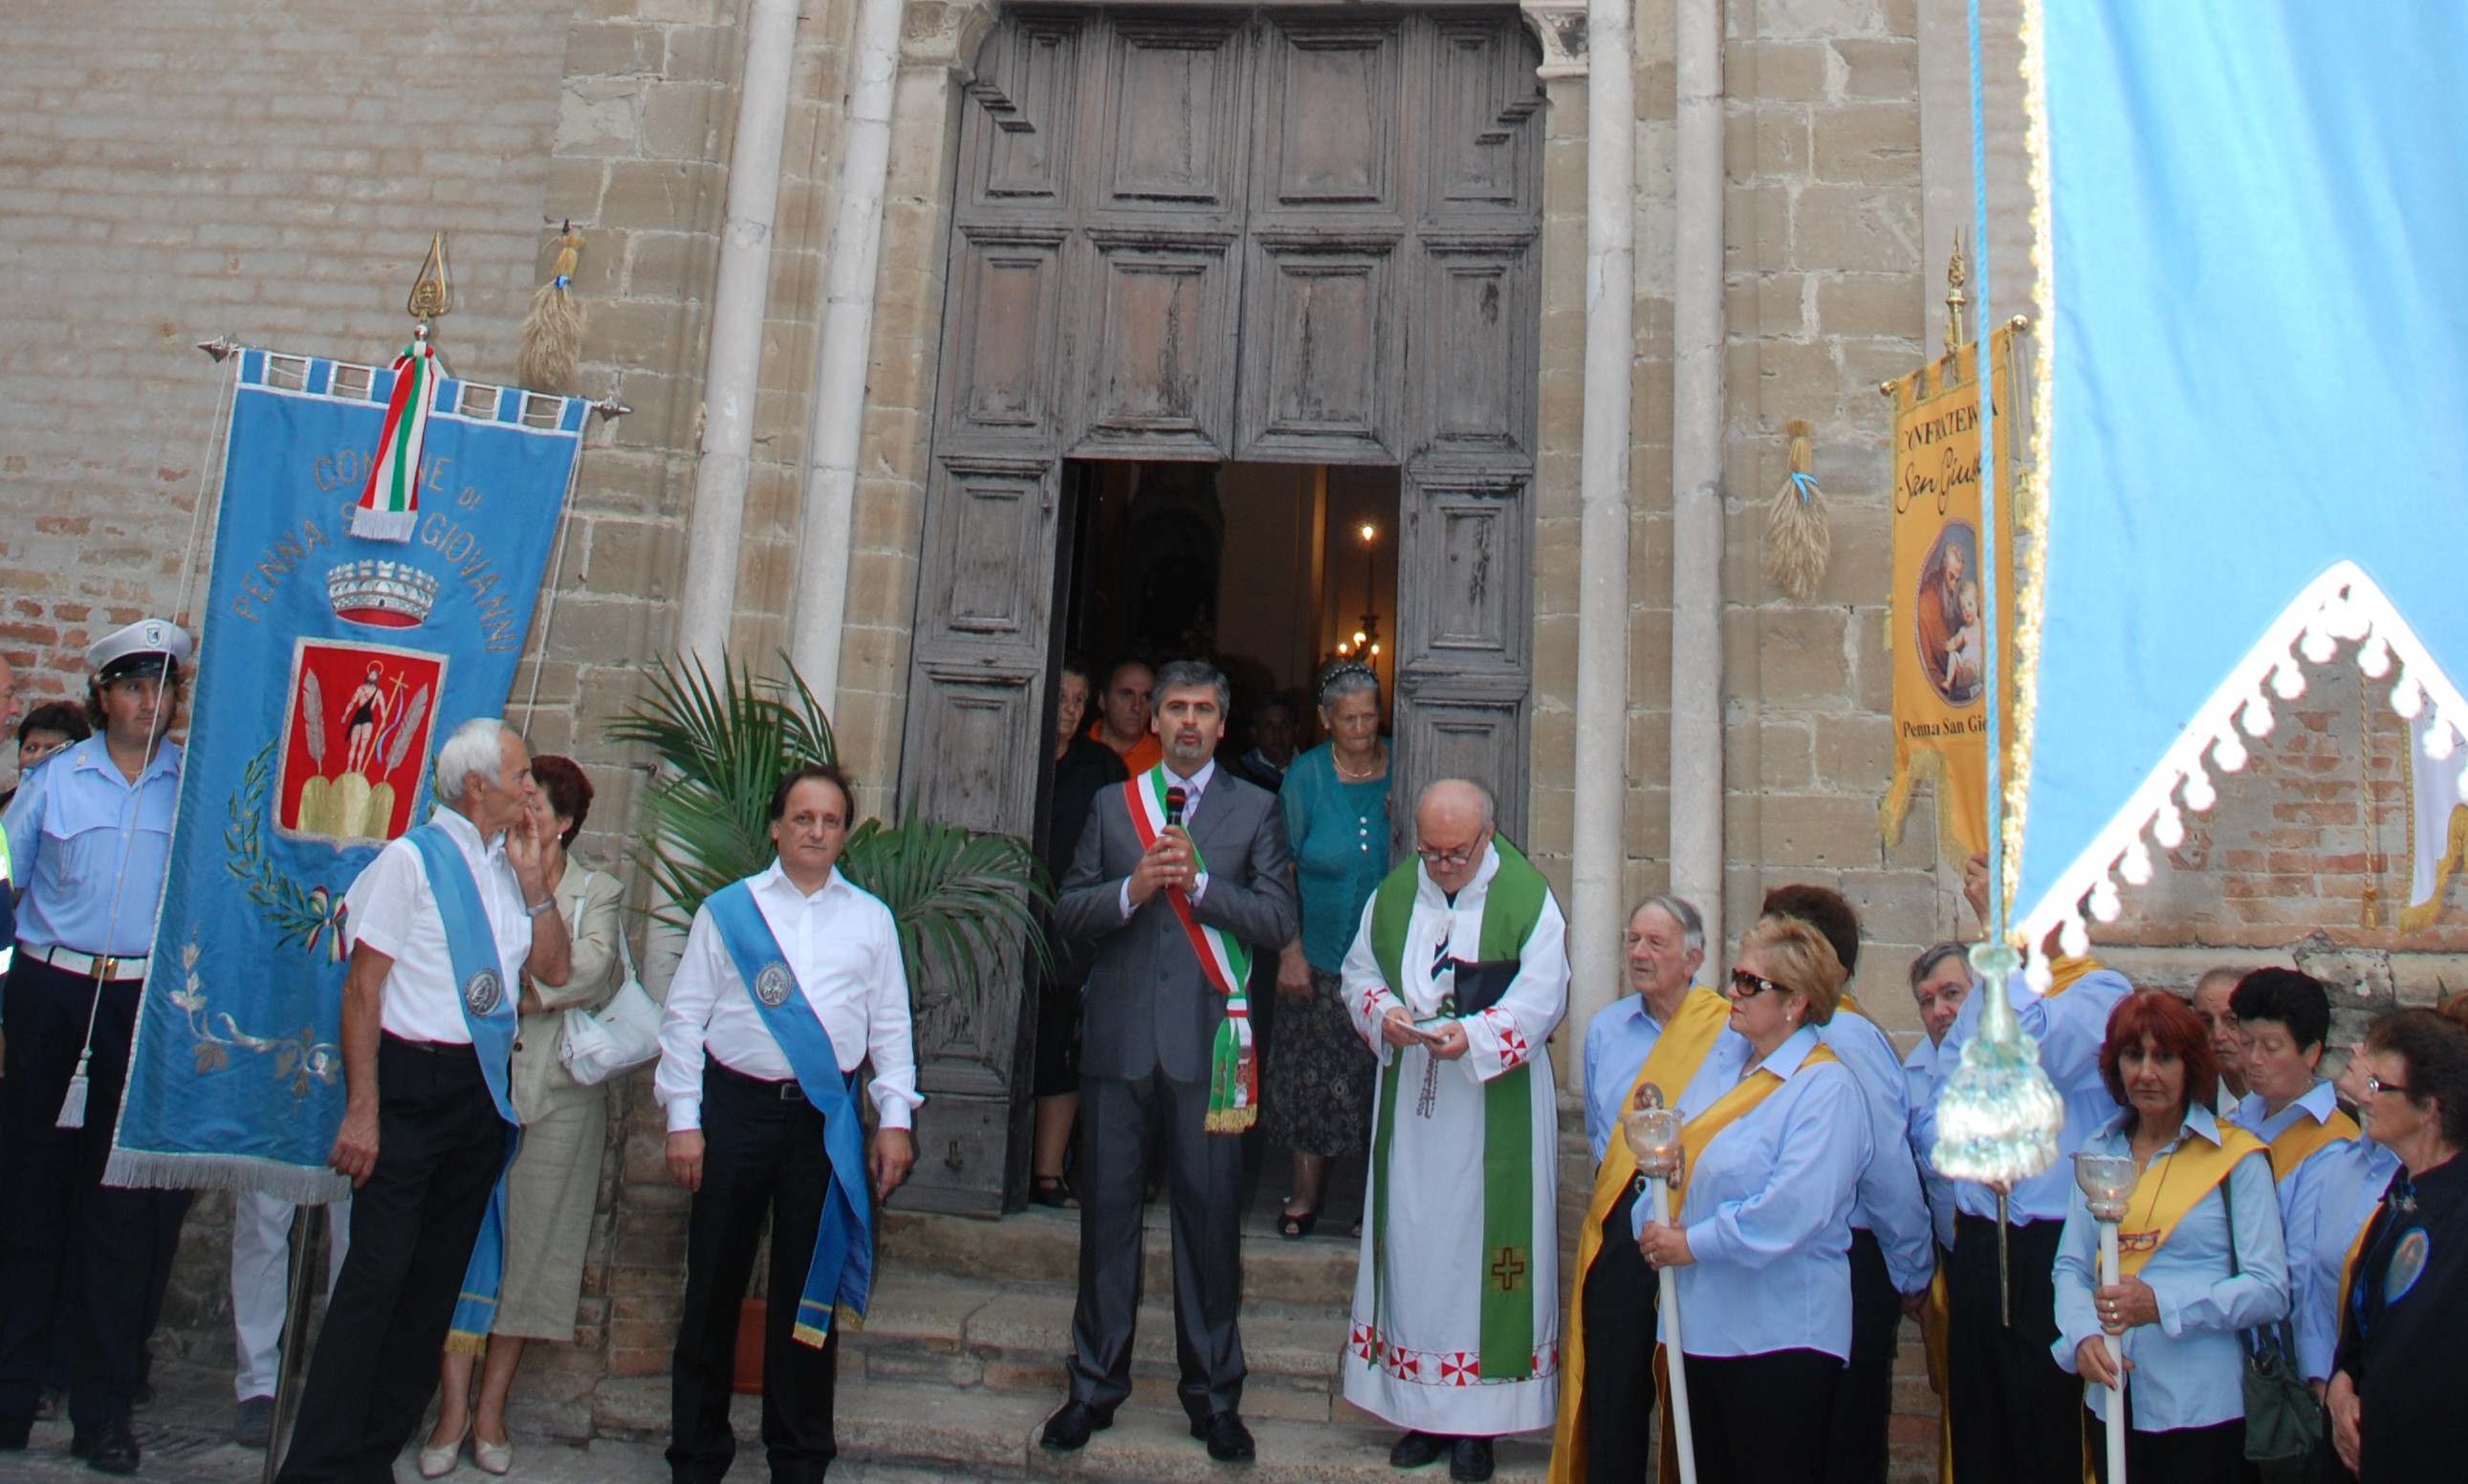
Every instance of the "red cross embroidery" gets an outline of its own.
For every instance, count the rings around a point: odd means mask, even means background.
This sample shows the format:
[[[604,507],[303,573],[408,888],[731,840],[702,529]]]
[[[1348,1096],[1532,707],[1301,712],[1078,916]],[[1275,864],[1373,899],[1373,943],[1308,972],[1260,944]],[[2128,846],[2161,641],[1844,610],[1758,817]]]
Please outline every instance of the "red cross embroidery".
[[[1371,1359],[1380,1347],[1375,1334],[1368,1325],[1357,1324],[1353,1326],[1350,1344],[1355,1354],[1360,1358]]]
[[[1420,1360],[1419,1356],[1401,1347],[1392,1346],[1390,1352],[1395,1372],[1401,1379],[1415,1380],[1420,1377]]]
[[[1443,1358],[1441,1363],[1441,1375],[1444,1382],[1460,1386],[1474,1384],[1479,1381],[1479,1357],[1464,1352],[1456,1352]]]
[[[1529,1044],[1518,1030],[1514,1017],[1495,1008],[1484,1012],[1484,1017],[1494,1030],[1499,1048],[1502,1068],[1513,1068],[1524,1060],[1529,1050]]]

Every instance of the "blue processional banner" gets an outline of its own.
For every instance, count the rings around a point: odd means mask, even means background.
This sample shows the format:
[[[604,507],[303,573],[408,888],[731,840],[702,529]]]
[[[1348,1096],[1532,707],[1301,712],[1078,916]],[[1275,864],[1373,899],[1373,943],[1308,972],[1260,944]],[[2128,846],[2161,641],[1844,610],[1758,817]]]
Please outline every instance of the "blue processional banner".
[[[583,400],[435,379],[408,540],[354,537],[351,522],[380,442],[394,371],[249,350],[240,353],[180,797],[139,1030],[107,1179],[119,1184],[261,1190],[301,1202],[324,1202],[349,1190],[325,1165],[345,1101],[338,1039],[344,891],[380,848],[430,815],[429,763],[440,741],[462,720],[503,714],[582,439]]]

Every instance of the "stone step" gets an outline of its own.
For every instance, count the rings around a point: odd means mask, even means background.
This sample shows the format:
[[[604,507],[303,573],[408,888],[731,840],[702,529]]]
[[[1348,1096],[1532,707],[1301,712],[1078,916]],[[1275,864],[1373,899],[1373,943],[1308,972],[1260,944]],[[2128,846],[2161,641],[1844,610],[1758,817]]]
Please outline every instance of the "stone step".
[[[1386,1462],[1395,1430],[1380,1426],[1247,1415],[1259,1460],[1239,1473],[1210,1460],[1179,1411],[1128,1405],[1078,1453],[1051,1453],[1037,1443],[1044,1419],[1060,1399],[922,1381],[888,1381],[852,1376],[844,1369],[835,1399],[835,1424],[842,1458],[877,1470],[911,1470],[935,1477],[977,1479],[1074,1479],[1139,1484],[1185,1484],[1240,1479],[1245,1484],[1392,1484],[1398,1476]],[[598,1421],[604,1436],[653,1437],[667,1428],[668,1387],[664,1378],[606,1381],[598,1390]],[[1547,1439],[1538,1436],[1501,1441],[1497,1447],[1497,1478],[1515,1484],[1543,1479],[1547,1470]],[[731,1411],[743,1456],[759,1453],[760,1399],[741,1396]]]
[[[881,1268],[988,1280],[1043,1282],[1069,1288],[1076,1284],[1079,1244],[1079,1213],[1033,1207],[996,1221],[887,1208],[880,1218]],[[1273,1211],[1248,1216],[1241,1234],[1245,1309],[1255,1300],[1345,1308],[1352,1301],[1359,1240],[1331,1233],[1328,1227],[1307,1240],[1287,1242],[1272,1227]],[[1169,1205],[1162,1199],[1149,1206],[1144,1236],[1144,1290],[1154,1294],[1172,1290]]]

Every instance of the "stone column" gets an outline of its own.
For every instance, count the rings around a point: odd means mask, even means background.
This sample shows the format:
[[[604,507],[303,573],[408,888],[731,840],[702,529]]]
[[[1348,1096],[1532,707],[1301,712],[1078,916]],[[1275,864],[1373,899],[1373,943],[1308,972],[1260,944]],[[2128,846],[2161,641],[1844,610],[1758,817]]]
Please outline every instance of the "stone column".
[[[1671,674],[1670,881],[1673,890],[1697,904],[1705,918],[1708,960],[1720,964],[1724,953],[1724,756],[1722,675],[1724,605],[1724,244],[1723,0],[1680,0],[1677,18],[1676,213],[1674,332],[1673,521],[1673,618]]]

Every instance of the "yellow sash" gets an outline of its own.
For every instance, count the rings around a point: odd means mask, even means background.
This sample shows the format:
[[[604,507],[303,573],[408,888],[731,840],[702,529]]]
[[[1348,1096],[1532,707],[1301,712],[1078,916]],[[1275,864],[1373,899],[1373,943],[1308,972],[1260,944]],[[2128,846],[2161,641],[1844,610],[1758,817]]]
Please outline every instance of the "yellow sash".
[[[1635,1174],[1634,1156],[1615,1125],[1594,1182],[1585,1221],[1580,1228],[1561,1365],[1561,1379],[1549,1484],[1574,1484],[1585,1477],[1585,1438],[1578,1423],[1584,1378],[1583,1292],[1586,1276],[1600,1248],[1602,1224]],[[1623,1112],[1633,1106],[1638,1089],[1650,1083],[1663,1088],[1667,1104],[1674,1103],[1694,1076],[1727,1021],[1729,1005],[1723,995],[1702,987],[1692,987],[1651,1050],[1621,1105]]]
[[[2120,1227],[2120,1267],[2125,1274],[2136,1274],[2164,1242],[2176,1225],[2203,1197],[2227,1178],[2238,1160],[2266,1147],[2251,1133],[2231,1124],[2220,1124],[2221,1142],[2217,1146],[2189,1131],[2182,1136],[2176,1149],[2145,1168],[2138,1178]]]
[[[1861,1016],[1864,1018],[1869,1018],[1851,993],[1847,990],[1839,994],[1838,1013],[1846,1012]]]
[[[2373,1224],[2373,1218],[2380,1213],[2382,1206],[2378,1201],[2376,1208],[2359,1227],[2348,1245],[2342,1264],[2337,1315],[2334,1331],[2335,1347],[2349,1314],[2356,1266],[2362,1254],[2366,1238]]]
[[[2345,1112],[2335,1108],[2329,1120],[2319,1122],[2309,1117],[2297,1117],[2268,1145],[2274,1181],[2286,1179],[2313,1154],[2333,1142],[2354,1140],[2360,1132],[2357,1123]]]
[[[2092,957],[2068,955],[2056,957],[2050,961],[2051,984],[2043,998],[2055,997],[2086,974],[2103,967],[2099,961]]]

